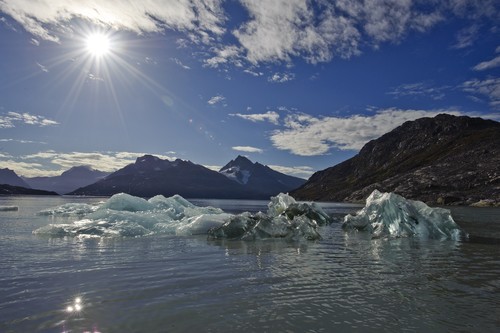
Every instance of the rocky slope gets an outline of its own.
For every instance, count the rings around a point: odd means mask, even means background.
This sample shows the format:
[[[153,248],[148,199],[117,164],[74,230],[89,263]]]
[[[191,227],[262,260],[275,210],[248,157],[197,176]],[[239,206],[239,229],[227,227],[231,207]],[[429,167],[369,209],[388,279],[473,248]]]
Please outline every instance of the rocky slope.
[[[433,118],[424,118],[407,122],[379,138],[368,142],[356,156],[328,169],[317,172],[301,187],[291,193],[296,199],[326,201],[363,201],[375,189],[397,193],[407,198],[420,200],[433,204],[471,204],[485,199],[492,204],[499,204],[500,197],[500,123],[479,118],[461,117],[441,114]]]

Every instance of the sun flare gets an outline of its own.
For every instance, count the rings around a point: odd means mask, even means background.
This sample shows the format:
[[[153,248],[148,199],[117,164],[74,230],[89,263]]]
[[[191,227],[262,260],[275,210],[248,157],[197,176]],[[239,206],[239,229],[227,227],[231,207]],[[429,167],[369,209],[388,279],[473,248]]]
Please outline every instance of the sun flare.
[[[100,57],[105,55],[109,53],[110,51],[110,42],[109,37],[105,35],[100,33],[96,33],[88,36],[86,40],[86,47],[89,53],[93,55],[93,56]]]

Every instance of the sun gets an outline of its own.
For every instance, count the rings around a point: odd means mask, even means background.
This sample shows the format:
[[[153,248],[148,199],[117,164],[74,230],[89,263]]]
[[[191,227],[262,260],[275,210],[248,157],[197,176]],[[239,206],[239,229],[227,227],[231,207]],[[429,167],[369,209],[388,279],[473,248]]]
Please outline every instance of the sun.
[[[108,36],[104,34],[100,33],[94,33],[87,36],[86,41],[86,47],[88,52],[92,55],[96,57],[100,57],[104,56],[110,52],[110,41]]]

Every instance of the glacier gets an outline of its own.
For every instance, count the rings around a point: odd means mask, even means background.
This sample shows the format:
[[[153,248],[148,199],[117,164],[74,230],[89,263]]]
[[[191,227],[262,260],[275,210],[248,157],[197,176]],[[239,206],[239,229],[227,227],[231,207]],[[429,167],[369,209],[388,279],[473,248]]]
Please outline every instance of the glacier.
[[[352,230],[367,231],[371,233],[373,238],[392,237],[414,237],[427,239],[452,240],[459,240],[468,236],[454,221],[449,210],[441,208],[433,208],[420,201],[408,200],[401,196],[394,193],[384,193],[374,190],[367,199],[365,207],[358,211],[356,215],[345,215],[342,228],[347,231]]]
[[[315,203],[298,203],[290,196],[282,193],[272,198],[268,206],[268,212],[252,214],[248,212],[236,215],[227,213],[220,208],[196,206],[178,194],[168,198],[160,195],[153,197],[148,200],[122,193],[111,196],[108,200],[94,204],[70,203],[41,211],[38,215],[70,217],[78,220],[71,223],[55,223],[47,225],[33,231],[34,234],[61,237],[68,236],[91,237],[137,237],[158,234],[185,235],[208,234],[211,239],[227,238],[232,239],[250,240],[268,238],[306,239],[313,240],[322,238],[318,232],[318,226],[330,224],[332,219]]]

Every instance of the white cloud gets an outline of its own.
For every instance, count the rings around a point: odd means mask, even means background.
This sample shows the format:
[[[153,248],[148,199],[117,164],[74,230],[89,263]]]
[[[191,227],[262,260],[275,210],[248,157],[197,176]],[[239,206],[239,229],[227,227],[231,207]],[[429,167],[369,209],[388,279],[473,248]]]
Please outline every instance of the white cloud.
[[[262,153],[263,151],[262,149],[254,147],[248,146],[233,146],[232,149],[236,151],[252,153]]]
[[[290,167],[288,166],[272,165],[268,165],[270,168],[279,172],[289,175],[301,178],[308,179],[315,171],[314,169],[308,166],[294,166]]]
[[[242,49],[238,47],[233,45],[223,46],[219,48],[214,48],[211,50],[215,55],[208,59],[204,61],[206,67],[210,67],[215,68],[222,64],[232,63],[238,67],[242,66],[240,58],[241,58]]]
[[[48,119],[42,116],[34,115],[27,113],[9,112],[5,115],[0,115],[0,128],[11,128],[16,127],[16,124],[19,123],[27,125],[36,125],[40,127],[52,126],[59,125],[59,123],[53,120]]]
[[[479,95],[486,96],[489,100],[490,106],[495,109],[500,109],[500,78],[489,78],[484,80],[474,79],[465,82],[460,86],[464,91],[475,95]]]
[[[217,67],[223,65],[242,67],[248,64],[256,67],[268,63],[290,63],[297,57],[311,63],[329,62],[334,57],[349,58],[360,54],[364,45],[379,47],[382,43],[399,42],[412,31],[425,32],[441,22],[456,16],[471,20],[470,27],[458,34],[456,48],[471,46],[478,34],[478,21],[484,18],[495,20],[498,16],[497,0],[458,0],[434,1],[429,5],[423,0],[388,0],[380,1],[358,0],[273,0],[266,1],[238,0],[248,17],[244,22],[229,22],[229,16],[224,10],[224,0],[179,0],[175,1],[153,0],[144,1],[116,0],[40,0],[36,1],[18,0],[1,0],[0,11],[10,16],[38,39],[59,42],[61,33],[72,31],[73,20],[83,20],[114,29],[132,31],[138,34],[151,33],[162,33],[169,29],[181,33],[176,43],[181,47],[200,44],[205,54],[202,60],[207,67]],[[259,74],[254,70],[249,70],[249,74]],[[225,40],[235,40],[230,45]],[[9,23],[2,17],[4,24]]]
[[[243,119],[253,121],[251,122],[267,121],[273,124],[277,125],[280,117],[278,113],[274,111],[268,111],[268,112],[261,114],[239,114],[241,113],[233,114],[229,114],[230,116],[234,116],[239,117]]]
[[[296,155],[306,156],[326,155],[331,149],[336,148],[343,150],[360,150],[365,143],[392,130],[406,121],[413,120],[423,117],[432,117],[440,113],[460,115],[460,111],[446,110],[405,110],[394,108],[380,110],[374,115],[355,115],[347,118],[335,117],[315,117],[302,113],[290,114],[285,120],[285,129],[273,131],[270,138],[275,148],[287,150]]]
[[[40,42],[36,39],[35,38],[31,38],[30,43],[36,46],[39,46],[40,44]]]
[[[255,71],[251,69],[246,69],[244,70],[243,71],[243,72],[251,75],[256,77],[263,76],[264,74],[264,73],[259,71]]]
[[[491,69],[500,66],[500,55],[492,59],[491,60],[482,62],[473,67],[473,69],[477,71],[481,71]]]
[[[223,95],[219,94],[217,95],[212,97],[206,102],[211,105],[215,105],[221,103],[225,106],[227,105],[225,103],[226,99]]]
[[[271,82],[278,83],[282,83],[290,81],[295,79],[295,74],[293,73],[274,73],[272,76],[268,77],[268,81]]]
[[[226,18],[222,8],[222,2],[218,0],[191,0],[167,1],[155,0],[130,2],[125,0],[103,0],[99,1],[65,0],[49,0],[29,1],[5,0],[0,3],[0,10],[9,15],[24,27],[29,32],[42,39],[58,42],[59,38],[57,32],[62,27],[66,27],[72,19],[85,19],[100,25],[104,25],[117,29],[128,30],[141,34],[147,32],[160,32],[169,29],[187,32],[196,40],[210,40],[212,35],[222,35],[225,31],[223,24]]]

